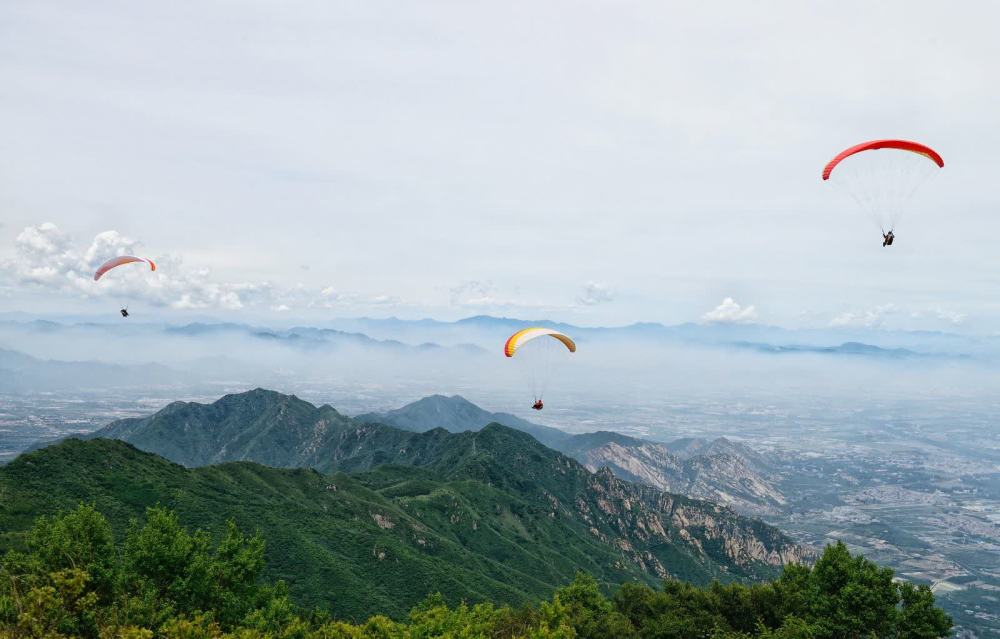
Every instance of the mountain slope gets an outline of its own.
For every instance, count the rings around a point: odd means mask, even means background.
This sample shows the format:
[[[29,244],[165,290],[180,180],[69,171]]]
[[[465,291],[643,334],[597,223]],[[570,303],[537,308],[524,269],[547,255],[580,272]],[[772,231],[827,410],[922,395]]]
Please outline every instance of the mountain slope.
[[[680,442],[685,454],[676,456],[667,445],[609,432],[573,435],[502,413],[490,413],[458,396],[430,396],[389,413],[360,415],[352,420],[328,406],[317,407],[296,397],[259,389],[244,393],[228,395],[210,405],[176,402],[149,417],[120,420],[85,437],[117,438],[186,466],[200,466],[231,461],[250,461],[278,467],[311,467],[323,472],[367,470],[384,463],[424,465],[440,458],[455,441],[447,433],[477,430],[497,419],[502,424],[521,431],[583,463],[591,472],[607,466],[619,477],[666,491],[714,501],[753,515],[769,514],[786,500],[772,480],[763,459],[751,449],[725,439]],[[415,437],[415,433],[427,433],[427,437]]]
[[[623,482],[607,472],[592,474],[575,461],[545,447],[523,433],[495,424],[475,433],[450,434],[442,429],[416,435],[378,425],[362,427],[373,439],[362,437],[363,446],[345,446],[356,466],[372,465],[370,441],[388,444],[393,436],[413,438],[403,454],[424,466],[379,465],[368,473],[323,475],[313,470],[280,470],[245,462],[188,469],[114,440],[71,440],[22,456],[0,471],[0,547],[17,546],[32,518],[89,501],[110,516],[118,533],[147,507],[159,503],[177,510],[186,524],[218,531],[230,517],[246,528],[259,529],[270,542],[267,560],[270,575],[288,580],[294,597],[306,605],[331,605],[337,615],[355,618],[378,611],[401,614],[430,592],[439,591],[452,601],[493,599],[517,604],[542,596],[583,569],[612,584],[637,579],[650,584],[667,575],[703,583],[714,578],[767,578],[784,562],[802,560],[802,550],[773,528],[740,517],[727,509]]]
[[[488,412],[459,396],[447,397],[435,394],[392,411],[359,415],[355,420],[385,423],[405,430],[420,431],[442,428],[452,432],[477,430],[492,421],[528,433],[544,444],[577,459],[593,472],[605,466],[624,479],[649,485],[662,490],[717,502],[754,515],[769,514],[786,502],[761,456],[747,447],[722,438],[682,443],[690,448],[682,456],[675,455],[669,444],[648,441],[608,431],[572,435],[556,429],[535,424],[512,415]]]
[[[24,455],[0,470],[0,544],[17,545],[33,517],[89,501],[110,517],[119,536],[132,518],[140,516],[146,507],[160,503],[178,511],[185,524],[219,532],[227,519],[234,519],[243,529],[258,530],[268,539],[267,570],[270,575],[287,581],[295,599],[304,605],[330,606],[337,617],[360,618],[378,612],[401,615],[428,593],[439,591],[453,601],[491,599],[521,604],[571,577],[576,566],[572,558],[563,559],[542,547],[528,556],[517,539],[494,534],[486,545],[496,557],[463,547],[459,522],[435,531],[388,497],[345,475],[325,476],[310,470],[279,470],[245,462],[189,470],[115,440],[91,441],[69,440],[34,453]],[[400,475],[399,482],[426,480],[427,506],[447,513],[464,507],[463,486],[454,489],[412,469],[412,475]],[[509,509],[510,497],[486,491],[500,509]],[[637,570],[607,573],[613,579],[642,578]],[[588,567],[601,568],[598,561]]]
[[[611,540],[649,571],[662,576],[675,573],[665,566],[687,551],[695,549],[691,554],[704,570],[712,570],[703,562],[706,557],[725,567],[724,571],[752,578],[755,564],[777,565],[801,559],[798,549],[791,549],[774,529],[741,517],[729,509],[622,480],[606,468],[594,474],[577,461],[544,446],[526,434],[494,424],[477,433],[462,433],[459,440],[448,448],[448,456],[433,463],[432,467],[450,477],[469,477],[493,486],[505,487],[524,495],[534,495],[535,501],[549,509],[551,517],[568,516],[584,520],[594,535]]]

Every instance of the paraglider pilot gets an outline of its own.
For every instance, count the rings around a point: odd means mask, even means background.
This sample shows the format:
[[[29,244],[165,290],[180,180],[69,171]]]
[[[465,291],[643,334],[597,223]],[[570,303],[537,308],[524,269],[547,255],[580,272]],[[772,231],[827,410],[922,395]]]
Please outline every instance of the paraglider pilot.
[[[128,312],[127,307],[120,309],[120,312],[123,318],[127,318],[129,317],[129,313]]]
[[[544,405],[541,399],[537,399],[532,406],[532,409],[537,410],[542,410],[544,406]]]
[[[893,244],[894,238],[894,234],[892,230],[887,232],[883,232],[883,247],[890,246]]]

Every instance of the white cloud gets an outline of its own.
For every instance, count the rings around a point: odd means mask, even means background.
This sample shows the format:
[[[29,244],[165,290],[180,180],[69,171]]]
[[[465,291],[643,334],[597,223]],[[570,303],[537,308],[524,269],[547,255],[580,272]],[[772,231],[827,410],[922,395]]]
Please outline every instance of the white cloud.
[[[49,222],[25,228],[15,239],[15,257],[0,263],[0,275],[17,286],[40,288],[55,292],[90,298],[111,298],[117,301],[140,300],[150,304],[183,310],[200,309],[238,310],[248,306],[283,304],[275,298],[285,295],[267,282],[226,282],[217,280],[209,269],[188,269],[179,257],[168,255],[147,255],[138,241],[127,237],[114,230],[99,232],[83,250],[78,250],[72,239],[54,224]],[[136,254],[150,257],[159,265],[155,273],[143,268],[122,267],[95,283],[93,273],[102,262],[111,257],[126,254]]]
[[[915,311],[911,313],[911,317],[915,319],[921,319],[926,317],[930,317],[950,324],[956,326],[961,325],[967,319],[967,314],[946,309],[940,306],[936,306],[929,309]]]
[[[332,286],[326,286],[316,295],[301,287],[296,290],[296,295],[307,299],[306,305],[314,308],[335,309],[346,312],[361,311],[373,308],[392,306],[403,306],[407,303],[398,296],[383,294],[369,295],[355,291],[341,291]]]
[[[844,327],[875,328],[881,326],[884,322],[887,316],[897,313],[897,307],[892,303],[881,305],[862,311],[852,311],[844,312],[834,317],[830,322],[830,327]]]
[[[590,281],[585,284],[581,293],[577,298],[578,302],[583,305],[592,306],[607,302],[614,301],[614,292],[606,285],[598,282]]]
[[[743,307],[731,297],[726,297],[719,305],[702,316],[702,320],[707,323],[751,323],[757,319],[757,314],[753,305]]]

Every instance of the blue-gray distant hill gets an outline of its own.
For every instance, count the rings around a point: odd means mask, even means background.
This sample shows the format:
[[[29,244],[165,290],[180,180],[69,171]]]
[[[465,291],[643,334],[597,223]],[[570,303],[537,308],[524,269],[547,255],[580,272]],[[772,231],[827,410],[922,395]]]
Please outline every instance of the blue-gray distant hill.
[[[164,384],[177,384],[186,378],[183,374],[167,367],[155,364],[133,365],[120,365],[94,361],[64,361],[40,359],[15,351],[0,348],[0,392],[17,393],[49,392],[67,390],[78,392],[82,390],[106,390],[110,388],[148,388]]]
[[[932,353],[920,352],[905,348],[885,348],[875,345],[858,342],[847,342],[834,346],[788,345],[779,345],[750,342],[733,342],[733,346],[762,353],[773,354],[807,354],[836,355],[894,360],[913,359],[970,359],[970,355],[943,353]]]
[[[499,347],[511,333],[529,326],[544,326],[571,334],[584,349],[589,342],[647,342],[719,348],[751,349],[764,354],[780,354],[801,352],[835,356],[849,355],[882,359],[919,357],[960,358],[1000,357],[1000,339],[936,331],[887,330],[862,327],[839,327],[796,329],[750,323],[685,323],[674,325],[646,322],[610,327],[586,327],[542,319],[530,320],[480,315],[450,322],[429,319],[417,320],[359,318],[335,320],[331,325],[342,330],[359,332],[380,339],[397,339],[410,343],[429,341],[442,344],[469,342],[488,348]]]
[[[117,340],[146,337],[166,337],[196,340],[207,338],[240,338],[306,352],[349,349],[392,355],[408,353],[497,357],[505,339],[513,332],[529,326],[545,326],[571,334],[583,350],[591,344],[663,344],[686,347],[751,350],[766,356],[805,353],[834,357],[845,356],[888,361],[920,358],[935,359],[973,359],[983,361],[1000,359],[1000,338],[933,331],[910,331],[847,327],[812,329],[793,329],[757,324],[707,324],[689,323],[670,325],[649,322],[609,327],[586,327],[540,319],[531,320],[486,316],[476,316],[452,322],[432,320],[371,319],[367,318],[330,320],[325,326],[301,326],[277,328],[237,323],[203,321],[180,325],[148,323],[62,323],[45,320],[23,321],[0,321],[0,338],[16,344],[19,337],[66,334],[73,336],[112,336]]]
[[[460,432],[470,430],[478,430],[491,423],[498,423],[528,433],[547,446],[558,448],[570,439],[570,435],[558,429],[536,424],[510,414],[489,412],[458,395],[448,396],[435,394],[406,405],[400,408],[381,413],[368,413],[355,416],[355,421],[383,423],[408,431],[422,432],[438,428],[442,428],[450,432]]]

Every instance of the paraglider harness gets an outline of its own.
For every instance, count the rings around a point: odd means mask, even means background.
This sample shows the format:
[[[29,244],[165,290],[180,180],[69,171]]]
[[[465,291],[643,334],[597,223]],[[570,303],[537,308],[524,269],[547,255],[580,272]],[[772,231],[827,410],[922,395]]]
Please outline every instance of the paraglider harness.
[[[541,399],[537,399],[533,405],[532,404],[532,409],[537,410],[542,410],[544,406],[544,405]]]
[[[890,246],[893,244],[894,238],[894,233],[891,229],[887,232],[883,232],[883,247]]]
[[[128,318],[129,314],[126,306],[119,310],[123,318]]]

